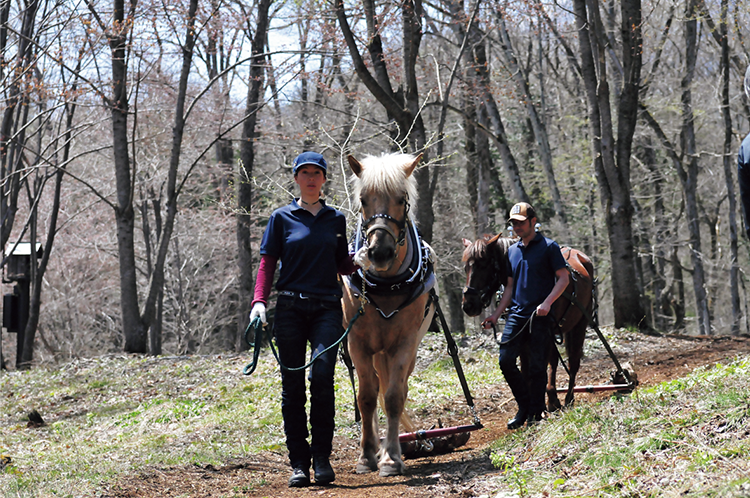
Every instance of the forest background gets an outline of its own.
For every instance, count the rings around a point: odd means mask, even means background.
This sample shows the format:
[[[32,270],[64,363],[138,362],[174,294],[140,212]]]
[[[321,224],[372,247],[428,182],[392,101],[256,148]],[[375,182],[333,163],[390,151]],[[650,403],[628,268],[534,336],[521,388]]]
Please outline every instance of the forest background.
[[[4,295],[14,292],[7,257],[20,241],[38,244],[27,280],[30,312],[22,334],[23,354],[16,356],[15,334],[3,333],[3,367],[29,368],[35,363],[115,352],[159,354],[207,354],[243,348],[261,236],[269,214],[294,195],[290,163],[304,149],[322,152],[330,164],[325,199],[347,215],[351,232],[357,220],[349,195],[346,157],[399,151],[424,154],[423,166],[416,172],[420,196],[412,205],[424,237],[435,248],[443,305],[453,332],[475,332],[479,321],[465,321],[459,305],[464,282],[461,239],[505,231],[508,210],[516,201],[529,201],[537,208],[544,235],[588,253],[597,268],[600,323],[636,329],[695,334],[739,334],[749,331],[745,272],[750,257],[737,198],[736,151],[749,129],[750,108],[741,84],[750,56],[746,40],[750,9],[745,0],[582,0],[458,1],[182,0],[172,3],[137,1],[1,0],[0,5],[0,114],[1,236]]]

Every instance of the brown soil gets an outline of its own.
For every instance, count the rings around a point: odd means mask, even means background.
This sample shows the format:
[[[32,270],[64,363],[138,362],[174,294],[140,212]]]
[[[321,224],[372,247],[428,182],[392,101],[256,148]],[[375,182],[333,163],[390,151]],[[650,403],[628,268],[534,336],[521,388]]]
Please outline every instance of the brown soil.
[[[507,432],[506,421],[516,408],[498,370],[499,383],[485,392],[474,392],[476,406],[484,428],[473,433],[466,445],[450,453],[406,460],[407,468],[406,475],[381,479],[377,473],[357,475],[353,470],[358,454],[358,442],[338,436],[334,441],[333,466],[336,472],[336,481],[329,486],[313,486],[302,489],[289,489],[286,484],[290,473],[285,453],[269,452],[230,462],[221,467],[199,466],[149,470],[137,475],[122,479],[108,489],[104,496],[115,498],[186,497],[292,497],[312,495],[326,497],[366,497],[399,496],[422,497],[451,496],[477,496],[485,494],[484,484],[488,477],[496,473],[489,461],[489,445]],[[642,387],[686,375],[696,368],[730,360],[738,355],[750,353],[750,337],[717,337],[653,336],[629,334],[612,345],[621,363],[630,362]],[[591,346],[599,342],[592,333],[587,339],[589,345],[579,374],[578,385],[601,385],[609,382],[613,363],[602,347]],[[612,391],[594,394],[577,393],[577,402],[591,402],[611,395]],[[446,407],[435,407],[431,416],[435,417],[451,410]]]

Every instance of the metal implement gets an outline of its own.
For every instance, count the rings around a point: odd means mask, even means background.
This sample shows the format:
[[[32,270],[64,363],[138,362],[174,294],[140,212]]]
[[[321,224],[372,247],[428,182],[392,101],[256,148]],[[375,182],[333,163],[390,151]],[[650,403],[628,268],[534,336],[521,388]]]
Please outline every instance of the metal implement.
[[[404,442],[431,439],[429,438],[443,437],[465,432],[477,430],[483,427],[481,424],[474,424],[470,425],[466,425],[453,427],[441,428],[426,430],[421,430],[413,432],[401,434],[399,436],[399,441]]]
[[[573,388],[574,392],[580,392],[591,393],[604,391],[619,390],[632,390],[633,386],[629,384],[606,384],[604,385],[576,386]],[[557,388],[557,392],[567,392],[567,387],[561,387]]]

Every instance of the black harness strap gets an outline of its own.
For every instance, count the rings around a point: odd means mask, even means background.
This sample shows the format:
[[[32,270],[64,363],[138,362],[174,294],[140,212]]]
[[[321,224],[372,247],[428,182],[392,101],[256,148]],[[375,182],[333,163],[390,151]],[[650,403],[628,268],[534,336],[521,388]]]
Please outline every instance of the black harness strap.
[[[629,386],[633,387],[636,385],[627,371],[622,368],[616,356],[598,326],[598,322],[583,306],[575,297],[564,292],[563,295],[579,308],[583,314],[587,319],[589,326],[593,328],[606,350],[615,365],[617,369],[617,373],[623,376],[626,380]],[[594,282],[594,290],[596,287],[596,282]]]
[[[430,296],[435,305],[435,311],[439,318],[448,346],[448,351],[451,357],[465,397],[470,410],[473,416],[474,426],[483,427],[476,413],[474,401],[469,389],[458,355],[458,348],[450,332],[445,318],[439,304],[439,299],[434,289],[430,290]]]

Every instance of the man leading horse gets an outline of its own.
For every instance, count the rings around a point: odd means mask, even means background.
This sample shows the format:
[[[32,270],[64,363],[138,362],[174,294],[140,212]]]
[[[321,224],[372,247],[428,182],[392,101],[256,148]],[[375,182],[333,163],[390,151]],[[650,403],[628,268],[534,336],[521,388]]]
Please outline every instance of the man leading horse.
[[[499,365],[518,405],[518,410],[515,416],[507,422],[508,429],[515,430],[526,424],[534,424],[541,420],[545,406],[547,353],[555,324],[550,312],[552,305],[564,292],[568,284],[569,278],[565,260],[557,243],[535,231],[537,220],[536,213],[530,204],[521,201],[511,209],[509,221],[520,240],[508,249],[507,281],[500,301],[496,309],[481,325],[485,328],[495,325],[501,314],[510,306],[509,314],[506,320],[499,351]],[[517,366],[517,358],[523,354],[528,359],[523,373]]]

